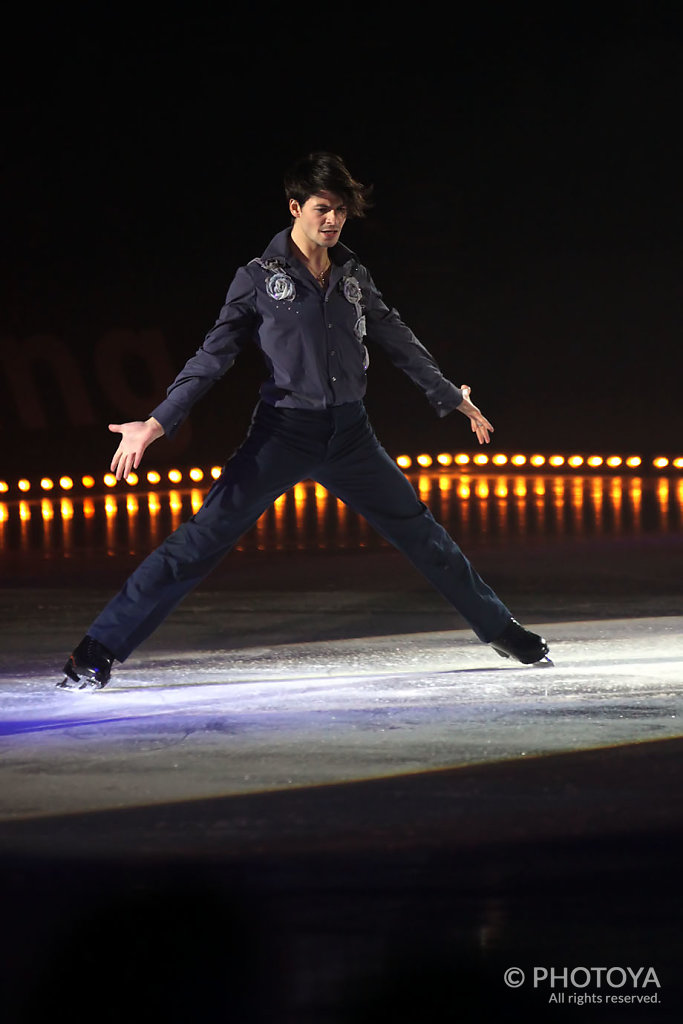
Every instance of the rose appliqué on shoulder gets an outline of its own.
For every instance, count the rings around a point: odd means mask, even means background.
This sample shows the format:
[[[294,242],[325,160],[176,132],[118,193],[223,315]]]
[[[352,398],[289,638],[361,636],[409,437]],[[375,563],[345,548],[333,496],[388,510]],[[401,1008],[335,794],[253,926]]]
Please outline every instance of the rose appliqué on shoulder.
[[[266,290],[268,295],[273,299],[277,301],[290,301],[294,299],[296,294],[296,290],[293,280],[283,270],[278,270],[266,279]]]
[[[296,289],[293,279],[285,272],[283,262],[278,259],[270,259],[266,260],[258,259],[252,260],[268,273],[265,284],[267,295],[276,301],[286,301],[291,302],[296,296]]]

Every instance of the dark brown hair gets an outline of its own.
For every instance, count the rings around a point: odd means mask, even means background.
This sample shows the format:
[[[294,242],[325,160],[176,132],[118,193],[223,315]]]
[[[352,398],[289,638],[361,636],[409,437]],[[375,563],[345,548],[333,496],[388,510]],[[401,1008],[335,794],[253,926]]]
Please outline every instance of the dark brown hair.
[[[370,204],[369,199],[372,188],[357,181],[352,177],[341,157],[333,153],[322,151],[312,153],[296,162],[286,173],[284,179],[284,188],[288,200],[293,199],[303,205],[311,196],[326,192],[334,193],[344,200],[349,217],[363,217]]]

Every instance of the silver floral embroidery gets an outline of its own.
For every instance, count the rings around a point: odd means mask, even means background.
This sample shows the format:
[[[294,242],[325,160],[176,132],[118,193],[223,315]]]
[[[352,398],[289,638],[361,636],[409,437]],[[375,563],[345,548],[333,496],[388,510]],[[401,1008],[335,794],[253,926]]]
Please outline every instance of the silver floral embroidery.
[[[252,262],[255,262],[265,270],[270,272],[270,276],[266,279],[266,289],[268,296],[277,301],[292,301],[296,295],[296,289],[293,281],[283,268],[284,264],[276,259],[266,260],[257,259]]]
[[[277,301],[285,300],[290,301],[294,299],[296,292],[294,283],[290,277],[282,271],[277,271],[268,278],[266,282],[266,290],[269,296]]]
[[[354,333],[363,350],[363,369],[367,370],[369,363],[369,354],[364,342],[367,331],[366,324],[366,319],[362,307],[362,289],[356,277],[352,276],[343,276],[341,283],[341,289],[344,296],[347,301],[354,305],[357,317],[354,327]]]
[[[362,298],[362,291],[358,280],[352,276],[345,276],[342,280],[342,288],[344,296],[349,302],[355,305],[360,305]]]

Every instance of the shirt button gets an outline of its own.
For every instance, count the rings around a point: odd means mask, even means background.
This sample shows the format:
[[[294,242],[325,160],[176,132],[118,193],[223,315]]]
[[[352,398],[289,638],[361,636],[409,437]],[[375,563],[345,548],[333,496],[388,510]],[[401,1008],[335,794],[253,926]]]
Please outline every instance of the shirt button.
[[[336,350],[331,350],[330,354],[331,356],[335,356],[336,354]]]
[[[337,378],[334,376],[331,377],[331,382],[336,382]]]

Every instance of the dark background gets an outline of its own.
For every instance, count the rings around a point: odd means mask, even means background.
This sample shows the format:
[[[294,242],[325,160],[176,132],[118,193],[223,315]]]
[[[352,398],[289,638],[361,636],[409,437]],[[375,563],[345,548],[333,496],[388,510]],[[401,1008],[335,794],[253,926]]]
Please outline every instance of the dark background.
[[[496,448],[680,454],[680,351],[682,246],[681,17],[672,6],[630,3],[611,13],[580,8],[543,14],[479,7],[475,15],[413,7],[384,14],[353,7],[329,11],[283,7],[226,8],[219,16],[98,12],[69,19],[62,9],[34,15],[4,32],[2,44],[3,189],[0,424],[5,473],[105,469],[115,444],[105,425],[147,412],[214,322],[235,268],[259,253],[288,219],[280,178],[288,163],[309,150],[326,147],[342,154],[356,177],[375,186],[375,205],[368,220],[348,224],[343,238],[369,266],[379,286],[456,383],[469,382],[475,399],[496,426]],[[439,421],[415,386],[374,352],[367,403],[379,434],[390,452],[468,448],[471,436],[460,416]],[[147,460],[221,461],[244,434],[262,372],[258,357],[249,355],[198,405],[174,448],[161,441]],[[77,362],[95,415],[78,415],[79,387],[66,396],[38,358],[33,366],[43,414],[37,420],[12,383],[12,355],[37,334],[59,338]],[[104,389],[92,362],[99,341],[111,331],[156,332],[169,358],[153,372],[128,353],[120,361],[136,399]]]

